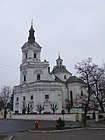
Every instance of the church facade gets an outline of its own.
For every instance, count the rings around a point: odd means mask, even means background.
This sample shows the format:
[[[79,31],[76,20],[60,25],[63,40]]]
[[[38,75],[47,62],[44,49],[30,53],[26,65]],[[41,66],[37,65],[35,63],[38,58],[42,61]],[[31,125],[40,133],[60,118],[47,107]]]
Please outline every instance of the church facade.
[[[29,111],[30,109],[30,113],[38,113],[38,108],[43,108],[41,113],[51,113],[53,112],[51,108],[52,107],[56,107],[56,113],[61,113],[62,109],[66,111],[66,101],[64,100],[68,100],[71,102],[72,106],[75,106],[75,99],[77,94],[81,92],[83,84],[84,84],[82,80],[77,77],[72,75],[66,68],[67,67],[63,65],[63,61],[59,55],[57,60],[56,61],[56,67],[55,65],[52,71],[50,71],[49,62],[45,60],[43,61],[42,62],[40,58],[41,54],[41,50],[42,48],[35,40],[33,24],[31,24],[31,27],[29,31],[29,35],[28,40],[22,47],[22,62],[20,66],[20,83],[18,86],[14,86],[14,91],[13,89],[14,95],[14,113],[27,113],[27,107]]]

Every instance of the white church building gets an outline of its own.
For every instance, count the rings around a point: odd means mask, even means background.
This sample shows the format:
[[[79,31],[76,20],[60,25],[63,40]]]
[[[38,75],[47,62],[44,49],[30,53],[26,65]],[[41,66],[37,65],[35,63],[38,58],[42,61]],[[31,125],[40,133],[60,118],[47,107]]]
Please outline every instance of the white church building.
[[[14,94],[14,113],[26,113],[22,110],[29,107],[31,108],[30,113],[38,113],[38,108],[37,110],[38,105],[43,106],[44,108],[42,112],[43,113],[52,113],[51,106],[51,104],[57,106],[57,109],[55,113],[61,113],[62,109],[66,111],[65,105],[66,103],[65,101],[66,99],[70,100],[73,106],[75,106],[74,102],[77,94],[81,92],[81,88],[84,84],[82,80],[75,76],[71,76],[73,75],[67,70],[65,65],[63,65],[63,61],[59,55],[57,60],[56,61],[56,66],[54,66],[52,71],[50,71],[49,62],[45,60],[41,61],[40,57],[41,55],[41,51],[42,47],[36,42],[34,35],[33,23],[31,23],[31,27],[29,31],[29,34],[28,41],[21,47],[22,51],[22,62],[20,66],[20,84],[16,86],[15,85],[13,90]]]

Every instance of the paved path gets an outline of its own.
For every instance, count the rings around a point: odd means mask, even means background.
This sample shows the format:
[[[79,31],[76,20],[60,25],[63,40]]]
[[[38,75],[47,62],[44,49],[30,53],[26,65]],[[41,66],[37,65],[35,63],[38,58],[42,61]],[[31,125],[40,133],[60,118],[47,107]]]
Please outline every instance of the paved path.
[[[23,120],[25,121],[21,120],[0,120],[0,133],[16,132],[21,131],[25,131],[26,130],[34,127],[34,121],[27,121]]]
[[[32,133],[28,132],[14,133],[9,134],[9,135],[13,135],[14,136],[13,140],[105,140],[105,130],[90,130],[84,129],[86,130],[72,130],[68,132],[51,133]]]
[[[1,121],[0,119],[0,134],[4,133],[8,133],[15,132],[24,131],[34,128],[34,121],[32,120],[6,120],[2,119]],[[45,127],[55,127],[55,123],[57,122],[53,121],[39,121],[39,126],[40,128]]]

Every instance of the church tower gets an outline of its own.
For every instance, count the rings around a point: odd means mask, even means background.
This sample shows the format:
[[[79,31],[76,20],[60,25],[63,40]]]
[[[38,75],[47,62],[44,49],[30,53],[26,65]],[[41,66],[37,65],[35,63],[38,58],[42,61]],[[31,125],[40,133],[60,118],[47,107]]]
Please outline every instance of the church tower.
[[[31,23],[31,27],[29,31],[28,43],[27,41],[22,47],[22,60],[23,64],[25,62],[34,62],[37,61],[35,62],[40,61],[40,57],[41,47],[35,40],[34,33],[35,32],[33,28],[33,23]]]
[[[56,61],[58,67],[61,67],[63,65],[63,61],[60,57],[60,54],[58,58]]]
[[[41,57],[40,59],[41,51],[42,47],[36,42],[35,37],[34,35],[35,31],[33,27],[33,22],[31,22],[31,28],[30,26],[28,41],[23,45],[21,49],[22,49],[22,64],[20,66],[20,83],[21,85],[27,83],[35,82],[39,80],[49,80],[49,62],[45,60],[43,61],[45,62],[41,62]]]
[[[72,73],[71,73],[67,70],[65,65],[63,65],[63,59],[61,59],[60,55],[59,55],[56,61],[56,67],[55,65],[52,72],[56,77],[56,81],[58,81],[58,79],[62,81],[60,82],[64,81],[62,82],[66,82],[66,80],[72,76]]]

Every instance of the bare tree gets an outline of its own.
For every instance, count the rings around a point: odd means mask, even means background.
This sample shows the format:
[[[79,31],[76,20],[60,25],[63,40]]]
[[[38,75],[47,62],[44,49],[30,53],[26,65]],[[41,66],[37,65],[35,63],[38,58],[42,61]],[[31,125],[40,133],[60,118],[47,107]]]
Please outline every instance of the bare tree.
[[[87,103],[88,99],[88,95],[87,94],[82,92],[82,94],[80,93],[76,95],[76,102],[75,102],[78,107],[82,107],[84,111],[85,106]]]
[[[80,77],[84,82],[85,83],[84,86],[87,90],[87,95],[85,99],[84,106],[84,111],[83,122],[83,126],[86,126],[86,123],[87,113],[90,101],[91,96],[93,92],[92,93],[93,82],[92,77],[94,70],[96,66],[96,65],[92,63],[92,58],[87,58],[89,59],[84,60],[76,65],[75,64],[75,69],[77,69],[77,73],[81,76]]]
[[[0,98],[0,110],[4,108],[4,103],[1,97]]]
[[[0,101],[2,106],[1,109],[4,109],[4,118],[6,119],[7,110],[7,106],[9,102],[12,91],[11,87],[9,86],[5,86],[1,89],[0,96]]]
[[[10,99],[7,105],[7,108],[11,110],[12,112],[13,110],[13,104],[14,94],[12,93],[10,97]]]
[[[68,99],[66,99],[65,102],[66,102],[65,107],[67,110],[69,114],[72,107],[72,102]]]
[[[104,112],[104,108],[105,98],[105,69],[104,68],[100,68],[97,66],[96,65],[94,72],[92,76],[93,80],[93,92],[97,100],[99,105],[102,112]]]
[[[34,103],[29,102],[27,106],[26,107],[27,112],[28,114],[31,113],[32,109],[33,111],[33,107],[32,104]]]
[[[33,109],[33,104],[32,106],[33,102],[28,102],[28,103],[27,105],[25,101],[23,101],[22,112],[22,114],[29,113],[27,114],[31,113],[31,112]]]
[[[0,99],[3,103],[3,108],[7,108],[7,104],[9,103],[11,94],[12,92],[12,88],[9,86],[4,86],[1,90],[0,95]]]
[[[58,109],[58,105],[53,103],[50,105],[50,109],[53,111],[53,115]]]
[[[40,115],[41,113],[44,109],[44,105],[40,104],[38,104],[36,109],[39,113]]]

